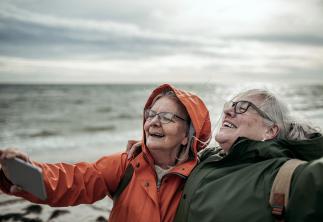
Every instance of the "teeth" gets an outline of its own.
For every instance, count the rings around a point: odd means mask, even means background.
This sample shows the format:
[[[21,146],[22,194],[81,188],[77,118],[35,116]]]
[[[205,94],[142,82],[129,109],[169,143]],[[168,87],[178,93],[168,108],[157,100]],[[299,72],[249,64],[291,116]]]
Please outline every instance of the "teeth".
[[[228,122],[224,122],[223,125],[224,126],[230,128],[236,128],[235,125],[232,124]]]
[[[165,135],[158,133],[150,133],[151,136],[162,137]]]

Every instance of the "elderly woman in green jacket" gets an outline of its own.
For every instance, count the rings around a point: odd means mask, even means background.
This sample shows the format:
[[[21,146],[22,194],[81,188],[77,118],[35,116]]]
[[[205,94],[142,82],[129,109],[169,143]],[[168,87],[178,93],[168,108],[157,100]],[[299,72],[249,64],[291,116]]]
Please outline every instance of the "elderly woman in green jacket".
[[[221,126],[215,138],[219,145],[219,148],[205,150],[200,156],[200,163],[191,174],[185,185],[182,197],[175,218],[175,222],[240,222],[244,221],[253,222],[259,221],[264,222],[271,222],[276,220],[296,222],[301,221],[323,221],[323,157],[323,138],[317,130],[306,124],[302,124],[291,117],[285,105],[269,92],[264,90],[249,90],[238,95],[225,104]],[[294,172],[291,180],[288,204],[280,218],[274,218],[269,201],[270,191],[277,172],[286,161],[294,158],[308,161],[298,166]]]

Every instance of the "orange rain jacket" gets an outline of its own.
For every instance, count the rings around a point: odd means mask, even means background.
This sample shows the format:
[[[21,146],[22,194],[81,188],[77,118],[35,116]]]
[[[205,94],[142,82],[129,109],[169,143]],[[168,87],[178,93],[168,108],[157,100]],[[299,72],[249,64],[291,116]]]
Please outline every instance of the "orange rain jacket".
[[[48,197],[47,201],[42,201],[25,192],[20,192],[17,196],[21,196],[33,202],[47,204],[51,206],[69,206],[81,204],[89,204],[104,198],[107,195],[111,197],[123,176],[126,168],[129,164],[133,164],[134,172],[130,182],[115,202],[109,218],[109,222],[121,222],[125,221],[140,222],[168,222],[173,221],[175,214],[182,192],[185,180],[197,163],[196,155],[198,151],[206,146],[206,142],[211,137],[211,127],[208,110],[202,100],[198,97],[182,90],[177,89],[170,85],[164,84],[154,90],[146,103],[145,108],[150,107],[154,97],[164,90],[168,88],[174,91],[177,96],[186,108],[192,121],[195,131],[195,138],[192,147],[195,155],[194,159],[175,166],[172,170],[163,177],[160,187],[157,190],[157,177],[154,168],[154,160],[143,142],[142,148],[142,152],[133,159],[128,160],[126,153],[117,154],[103,157],[94,163],[88,163],[84,162],[73,164],[60,163],[54,164],[38,163],[34,162],[34,164],[42,168]],[[1,171],[0,182],[0,188],[8,193],[10,184]],[[142,140],[145,141],[144,135]]]

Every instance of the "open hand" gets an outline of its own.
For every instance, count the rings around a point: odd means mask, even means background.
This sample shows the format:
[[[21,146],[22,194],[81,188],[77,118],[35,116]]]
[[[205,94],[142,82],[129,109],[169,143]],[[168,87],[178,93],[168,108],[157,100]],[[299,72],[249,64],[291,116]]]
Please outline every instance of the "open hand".
[[[135,156],[136,153],[140,151],[141,143],[141,141],[133,140],[128,140],[127,148],[126,151],[128,155],[128,159],[130,159],[134,156]]]

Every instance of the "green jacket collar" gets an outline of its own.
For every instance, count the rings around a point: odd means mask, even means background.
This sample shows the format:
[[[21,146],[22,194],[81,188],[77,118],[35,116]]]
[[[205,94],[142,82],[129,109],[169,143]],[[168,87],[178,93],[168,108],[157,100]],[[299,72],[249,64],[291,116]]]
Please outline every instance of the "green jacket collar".
[[[256,161],[269,159],[283,157],[295,158],[295,157],[291,151],[285,147],[284,147],[278,144],[276,140],[262,141],[256,141],[245,138],[239,138],[235,143],[230,150],[230,151],[227,156],[227,158],[234,160],[243,161]]]
[[[281,140],[277,141],[281,146],[286,147],[295,155],[295,158],[300,159],[307,161],[309,161],[321,158],[323,155],[323,138],[321,134],[317,133],[313,134],[312,138],[308,140],[295,141],[287,140]]]
[[[204,152],[200,156],[201,161],[207,158],[208,160],[219,161],[224,155],[226,160],[243,162],[246,161],[258,161],[270,159],[283,157],[288,158],[295,158],[308,161],[317,159],[323,156],[323,137],[319,134],[314,134],[312,139],[299,141],[284,140],[280,140],[256,141],[245,138],[238,138],[232,147],[227,155],[222,154],[221,149],[209,149]]]

